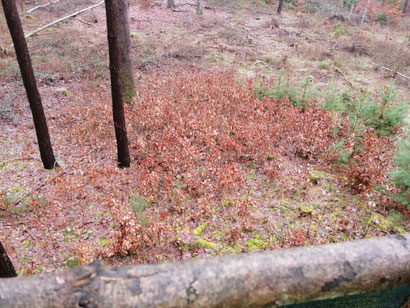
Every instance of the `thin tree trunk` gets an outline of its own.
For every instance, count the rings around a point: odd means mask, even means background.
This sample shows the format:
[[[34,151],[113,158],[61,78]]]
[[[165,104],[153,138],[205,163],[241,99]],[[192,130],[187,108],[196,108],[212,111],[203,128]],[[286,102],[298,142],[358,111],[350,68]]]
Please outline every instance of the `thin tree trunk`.
[[[197,0],[197,6],[196,13],[199,15],[203,15],[202,7],[201,2],[201,0]]]
[[[6,251],[1,242],[0,243],[0,278],[9,278],[18,276],[13,265],[8,256]]]
[[[353,13],[354,8],[355,6],[353,1],[352,3],[349,14],[347,19],[350,21],[352,13]]]
[[[119,35],[121,51],[122,65],[123,71],[122,75],[123,87],[123,97],[125,103],[130,104],[132,100],[136,95],[135,85],[131,55],[132,50],[131,45],[128,13],[129,9],[129,0],[119,0],[118,3],[119,8],[120,28]]]
[[[405,0],[403,6],[403,12],[402,10],[403,15],[406,15],[407,14],[408,4],[408,0]]]
[[[167,0],[167,7],[170,8],[175,9],[176,7],[174,0]]]
[[[107,23],[107,27],[109,50],[110,71],[111,79],[111,85],[114,125],[117,144],[118,167],[122,168],[130,166],[130,157],[129,152],[124,110],[124,86],[122,76],[124,72],[122,60],[121,42],[120,33],[120,7],[119,2],[122,0],[105,0]]]
[[[283,5],[283,1],[285,0],[279,0],[279,4],[277,10],[277,14],[279,14],[280,16],[282,9]]]
[[[357,41],[363,25],[366,18],[366,17],[370,2],[370,0],[367,0],[366,6],[362,16],[360,24],[355,34],[355,35],[351,49],[353,52],[356,49]]]
[[[40,94],[38,90],[32,65],[21,22],[18,13],[15,0],[2,0],[3,9],[13,42],[22,77],[32,114],[42,161],[45,169],[52,169],[58,166],[52,148],[46,119],[43,108]]]

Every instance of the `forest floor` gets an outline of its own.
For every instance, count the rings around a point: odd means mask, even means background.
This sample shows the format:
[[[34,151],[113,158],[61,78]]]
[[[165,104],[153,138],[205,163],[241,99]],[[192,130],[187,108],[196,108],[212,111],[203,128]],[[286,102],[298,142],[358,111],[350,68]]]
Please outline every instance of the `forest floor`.
[[[320,135],[333,120],[332,115],[314,108],[301,114],[286,102],[281,102],[282,113],[275,100],[259,100],[252,95],[255,86],[268,82],[277,82],[280,73],[289,85],[297,85],[311,75],[315,92],[325,92],[330,88],[340,91],[369,91],[376,94],[390,84],[391,73],[376,66],[395,67],[403,57],[410,57],[406,41],[410,20],[402,20],[397,28],[366,22],[360,35],[360,48],[354,54],[348,50],[357,27],[354,23],[331,21],[321,14],[284,10],[282,17],[274,14],[274,8],[256,1],[231,3],[211,0],[199,17],[194,6],[184,5],[173,11],[160,2],[144,9],[131,1],[130,20],[134,67],[139,99],[126,108],[132,163],[130,168],[122,170],[116,167],[116,147],[112,123],[105,10],[102,5],[43,31],[28,40],[29,47],[48,122],[52,143],[61,168],[51,171],[42,169],[31,116],[16,60],[12,52],[0,55],[0,238],[17,270],[26,275],[84,264],[96,258],[115,264],[147,263],[342,241],[399,233],[410,232],[410,211],[374,190],[355,191],[345,174],[335,171],[329,161],[311,153],[327,138]],[[21,16],[26,33],[98,1],[60,1]],[[408,100],[410,93],[408,80],[396,78],[397,100]],[[0,47],[11,43],[4,20],[0,20]],[[385,155],[388,167],[392,168],[393,145]],[[307,151],[292,139],[310,142]],[[400,71],[409,77],[410,68],[405,66]],[[42,3],[34,0],[26,9]],[[280,27],[275,27],[272,18],[276,19]]]

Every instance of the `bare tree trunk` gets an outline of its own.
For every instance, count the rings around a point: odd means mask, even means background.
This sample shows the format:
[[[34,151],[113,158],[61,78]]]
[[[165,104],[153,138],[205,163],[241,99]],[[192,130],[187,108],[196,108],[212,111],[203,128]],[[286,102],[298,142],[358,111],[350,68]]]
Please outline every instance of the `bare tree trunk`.
[[[406,15],[407,14],[408,4],[408,0],[405,0],[403,6],[403,10],[402,11],[403,15]]]
[[[0,243],[0,278],[9,278],[18,276],[13,265],[8,256],[6,251],[1,242]]]
[[[279,14],[280,16],[282,9],[283,5],[283,1],[285,0],[279,0],[279,2],[277,10],[277,14]]]
[[[202,7],[201,2],[201,0],[197,0],[197,6],[196,13],[199,15],[203,15]]]
[[[352,14],[355,6],[355,4],[356,3],[352,2],[349,14],[347,19],[350,21],[351,17]]]
[[[30,277],[11,278],[4,281],[0,280],[0,302],[6,307],[28,307],[32,308],[41,307],[187,307],[274,307],[320,299],[326,299],[410,285],[410,234],[368,239],[334,244],[277,250],[268,252],[234,255],[181,262],[131,266],[109,267],[97,262],[78,268]]]
[[[167,7],[170,8],[175,9],[176,7],[174,0],[167,0]]]
[[[119,2],[122,0],[105,0],[107,23],[107,27],[109,50],[110,69],[111,81],[112,102],[113,106],[113,116],[115,132],[117,143],[117,147],[118,167],[123,168],[130,166],[130,158],[126,128],[124,109],[124,83],[122,78],[124,71],[122,59],[120,27],[121,17],[119,16],[120,12],[120,7]]]
[[[18,13],[15,0],[1,0],[5,16],[13,42],[22,77],[32,114],[38,142],[39,145],[40,155],[45,169],[52,169],[58,166],[53,152],[46,119],[44,112],[40,94],[38,90],[32,65],[21,22]]]
[[[357,41],[363,25],[366,18],[366,17],[370,2],[370,0],[367,0],[366,6],[362,16],[360,24],[355,34],[355,36],[353,40],[353,43],[351,49],[353,52],[356,49]]]
[[[130,104],[132,100],[136,95],[135,85],[132,62],[131,57],[132,52],[131,45],[129,23],[128,13],[129,9],[129,0],[118,0],[119,11],[120,23],[119,40],[120,38],[121,54],[123,71],[122,76],[123,87],[124,86],[123,93],[124,103]]]

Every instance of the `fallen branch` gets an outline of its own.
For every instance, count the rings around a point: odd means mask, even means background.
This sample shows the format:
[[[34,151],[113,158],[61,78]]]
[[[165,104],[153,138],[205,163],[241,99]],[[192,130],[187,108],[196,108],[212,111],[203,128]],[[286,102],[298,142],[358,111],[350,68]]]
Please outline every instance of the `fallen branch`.
[[[174,8],[172,8],[170,9],[174,12],[188,12],[185,10],[178,10]]]
[[[342,72],[339,68],[335,67],[335,71],[340,74],[351,87],[351,88],[355,88],[354,87],[351,81],[347,79],[347,78],[343,72],[343,70]]]
[[[388,71],[392,72],[396,75],[398,75],[406,79],[410,80],[410,77],[403,74],[397,71],[392,69],[378,64],[374,62],[373,61],[374,66],[375,64],[376,66]]]
[[[189,3],[185,3],[177,5],[177,7],[185,6],[186,5],[195,7],[199,6],[197,4]],[[206,5],[205,4],[204,9],[212,10],[216,10],[214,8]]]
[[[97,261],[85,266],[57,272],[28,277],[0,279],[0,298],[3,307],[97,307],[275,307],[288,304],[300,303],[318,299],[325,299],[410,285],[410,234],[386,237],[367,239],[328,245],[286,249],[267,252],[236,255],[160,264],[113,267],[106,266]]]
[[[187,5],[197,7],[197,4],[188,3],[185,3],[177,5],[178,7]]]
[[[41,31],[46,29],[58,23],[68,19],[72,17],[74,17],[84,12],[94,8],[103,4],[105,2],[103,1],[96,4],[94,5],[81,10],[66,16],[59,19],[46,25],[41,27],[26,35],[25,38],[27,39]]]
[[[45,7],[49,5],[54,4],[60,1],[61,0],[55,0],[57,1],[52,1],[42,5],[39,5],[30,9],[27,11],[26,12],[26,13],[30,13],[37,9]]]
[[[87,24],[85,25],[90,25],[91,27],[92,23],[87,22],[79,18],[78,20],[82,23]]]

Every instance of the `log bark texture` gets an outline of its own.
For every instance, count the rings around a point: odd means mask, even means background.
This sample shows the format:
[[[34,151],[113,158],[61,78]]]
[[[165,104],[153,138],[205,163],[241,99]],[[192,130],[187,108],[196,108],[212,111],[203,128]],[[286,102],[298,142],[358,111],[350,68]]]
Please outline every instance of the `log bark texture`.
[[[120,23],[121,25],[119,1],[115,0],[105,0],[107,23],[107,30],[109,50],[110,73],[111,79],[111,87],[113,111],[113,116],[114,126],[117,143],[117,148],[118,166],[121,168],[130,167],[130,158],[127,133],[126,128],[124,106],[124,89],[125,89],[123,80],[124,68],[121,46]]]
[[[105,266],[98,262],[94,262],[89,265],[55,273],[44,274],[32,277],[12,278],[0,281],[0,307],[52,307],[266,307],[272,307],[318,299],[323,299],[390,288],[410,284],[410,234],[318,246],[286,249],[268,252],[227,256],[202,259],[178,263],[167,263],[152,265],[125,266],[116,268]]]
[[[41,97],[37,85],[32,65],[30,56],[21,22],[16,5],[16,0],[2,0],[3,10],[15,49],[18,63],[32,114],[40,152],[41,159],[45,169],[52,169],[58,166],[52,148],[47,123],[43,108]]]

